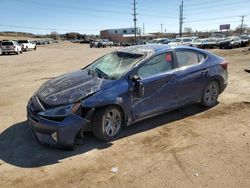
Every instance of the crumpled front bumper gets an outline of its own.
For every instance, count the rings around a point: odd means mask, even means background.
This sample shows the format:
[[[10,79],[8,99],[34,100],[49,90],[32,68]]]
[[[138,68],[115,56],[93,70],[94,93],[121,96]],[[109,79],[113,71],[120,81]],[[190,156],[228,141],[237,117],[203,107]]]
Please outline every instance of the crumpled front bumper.
[[[40,116],[35,116],[28,112],[27,116],[28,122],[28,124],[31,128],[36,137],[41,144],[52,147],[61,148],[73,148],[75,138],[79,131],[90,124],[90,121],[79,116],[75,114],[71,114],[67,116],[64,120],[59,122],[46,119]]]

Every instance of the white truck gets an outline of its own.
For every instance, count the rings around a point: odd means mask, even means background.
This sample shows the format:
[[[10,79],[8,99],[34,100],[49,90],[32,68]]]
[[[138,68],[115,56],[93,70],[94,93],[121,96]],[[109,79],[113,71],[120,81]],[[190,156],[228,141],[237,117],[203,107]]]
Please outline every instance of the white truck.
[[[36,50],[36,44],[31,42],[30,40],[20,40],[19,39],[18,44],[20,44],[22,48],[22,51],[35,50]]]

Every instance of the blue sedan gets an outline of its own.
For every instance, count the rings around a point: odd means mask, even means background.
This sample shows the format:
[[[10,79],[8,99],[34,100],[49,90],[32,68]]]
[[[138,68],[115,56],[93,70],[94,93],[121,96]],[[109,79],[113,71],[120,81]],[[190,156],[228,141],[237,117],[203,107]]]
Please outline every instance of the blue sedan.
[[[141,120],[167,112],[192,103],[199,103],[205,106],[210,107],[216,105],[218,96],[226,88],[228,76],[227,68],[228,62],[222,58],[211,53],[200,49],[184,46],[173,47],[166,45],[140,45],[121,49],[108,54],[101,57],[83,69],[62,75],[43,84],[30,99],[27,106],[27,112],[28,122],[40,143],[50,146],[59,147],[73,148],[76,137],[83,134],[83,132],[91,130],[97,138],[105,141],[109,141],[115,138],[120,132],[123,126],[128,126]]]

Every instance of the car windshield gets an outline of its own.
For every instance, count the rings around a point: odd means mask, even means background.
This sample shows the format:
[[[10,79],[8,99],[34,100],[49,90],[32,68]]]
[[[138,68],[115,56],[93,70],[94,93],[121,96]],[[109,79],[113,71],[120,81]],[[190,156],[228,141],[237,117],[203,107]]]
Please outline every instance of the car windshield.
[[[233,38],[232,37],[229,37],[225,38],[225,40],[233,40]]]
[[[117,80],[119,79],[131,69],[143,56],[142,54],[136,54],[121,52],[113,52],[102,57],[97,60],[89,66],[86,68],[89,74],[100,77],[101,78],[113,80]]]
[[[174,39],[170,42],[181,42],[181,39]]]
[[[153,44],[154,43],[158,43],[160,41],[158,40],[152,40],[147,43],[152,43]]]
[[[192,42],[192,39],[186,38],[187,39],[183,39],[183,42]]]

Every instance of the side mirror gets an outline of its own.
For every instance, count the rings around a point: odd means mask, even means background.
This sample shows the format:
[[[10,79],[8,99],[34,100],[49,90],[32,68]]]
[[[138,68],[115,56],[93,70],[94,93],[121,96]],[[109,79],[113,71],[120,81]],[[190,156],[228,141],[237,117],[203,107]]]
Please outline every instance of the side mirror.
[[[142,97],[144,96],[144,86],[142,82],[141,81],[141,77],[137,76],[139,75],[135,75],[130,78],[130,79],[132,83],[132,88],[129,90],[135,93],[137,97],[141,98]]]

